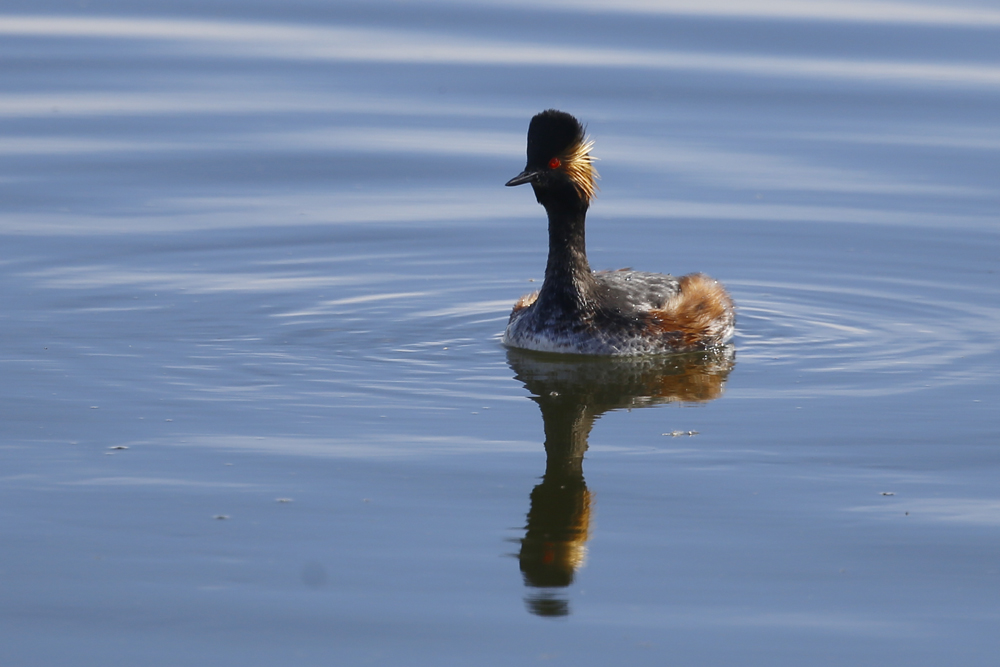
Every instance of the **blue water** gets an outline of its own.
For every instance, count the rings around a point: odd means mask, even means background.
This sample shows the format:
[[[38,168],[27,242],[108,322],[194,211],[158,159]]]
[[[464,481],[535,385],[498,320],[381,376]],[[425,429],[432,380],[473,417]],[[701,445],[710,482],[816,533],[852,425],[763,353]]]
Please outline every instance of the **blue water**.
[[[924,665],[996,663],[1000,583],[1000,384],[1000,7],[994,3],[626,2],[613,10],[597,2],[229,3],[218,0],[159,8],[124,2],[7,2],[0,12],[0,525],[0,665]],[[579,362],[507,352],[498,341],[513,301],[538,287],[546,254],[544,213],[527,190],[502,187],[523,165],[527,120],[550,106],[577,114],[595,140],[602,187],[589,215],[588,244],[593,267],[710,274],[727,284],[739,307],[734,355],[640,363]]]

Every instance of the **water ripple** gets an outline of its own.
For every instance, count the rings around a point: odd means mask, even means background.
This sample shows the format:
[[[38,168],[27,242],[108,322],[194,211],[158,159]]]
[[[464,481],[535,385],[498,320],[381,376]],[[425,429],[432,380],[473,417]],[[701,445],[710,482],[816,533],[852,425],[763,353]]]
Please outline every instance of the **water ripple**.
[[[977,293],[977,300],[969,303],[967,290],[960,286],[869,278],[864,286],[745,281],[732,284],[737,291],[754,290],[754,294],[740,297],[739,357],[742,362],[776,366],[791,366],[804,374],[801,384],[787,388],[771,388],[768,392],[814,395],[821,394],[879,395],[916,390],[929,386],[991,382],[997,371],[990,363],[1000,349],[1000,309],[996,293]],[[983,297],[992,297],[992,306]]]
[[[190,55],[200,49],[204,55],[253,58],[448,65],[536,66],[541,65],[580,68],[637,68],[770,77],[861,81],[985,88],[1000,87],[1000,67],[986,63],[923,62],[793,56],[623,48],[582,47],[577,45],[475,38],[461,35],[420,31],[329,26],[164,19],[21,16],[0,16],[0,33],[8,36],[140,40],[157,40],[164,49],[174,42],[182,53]]]

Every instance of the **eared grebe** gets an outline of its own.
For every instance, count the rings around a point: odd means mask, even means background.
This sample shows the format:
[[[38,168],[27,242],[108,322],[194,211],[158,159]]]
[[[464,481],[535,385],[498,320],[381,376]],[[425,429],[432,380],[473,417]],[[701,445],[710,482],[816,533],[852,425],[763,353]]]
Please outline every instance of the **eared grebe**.
[[[543,285],[539,291],[521,298],[514,306],[502,342],[510,347],[561,353],[616,356],[689,352],[724,345],[734,333],[734,304],[722,285],[700,272],[676,278],[669,275],[624,270],[592,272],[585,251],[585,216],[596,188],[597,174],[589,152],[593,144],[576,118],[562,111],[548,110],[535,115],[529,126],[527,140],[527,163],[523,172],[505,184],[511,186],[530,183],[540,204],[544,206],[548,214],[549,252]]]

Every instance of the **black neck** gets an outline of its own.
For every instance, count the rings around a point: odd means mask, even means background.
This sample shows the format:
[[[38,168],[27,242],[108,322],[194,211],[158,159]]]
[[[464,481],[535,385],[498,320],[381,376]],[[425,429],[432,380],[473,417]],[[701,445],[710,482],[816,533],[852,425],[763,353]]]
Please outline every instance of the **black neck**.
[[[536,193],[538,199],[548,213],[549,251],[544,283],[539,295],[539,301],[549,308],[559,308],[567,312],[585,310],[595,284],[586,254],[585,231],[585,220],[589,203],[572,188],[572,197],[563,192],[554,194],[562,196],[546,196],[554,193]]]

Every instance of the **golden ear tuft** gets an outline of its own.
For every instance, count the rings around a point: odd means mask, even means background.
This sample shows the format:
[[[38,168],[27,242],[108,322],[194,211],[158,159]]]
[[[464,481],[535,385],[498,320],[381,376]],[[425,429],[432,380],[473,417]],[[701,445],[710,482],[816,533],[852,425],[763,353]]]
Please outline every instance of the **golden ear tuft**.
[[[593,163],[597,158],[591,155],[590,151],[594,145],[594,140],[586,138],[570,147],[562,161],[565,170],[578,189],[581,195],[589,201],[595,197],[597,188],[596,180],[600,177]]]

